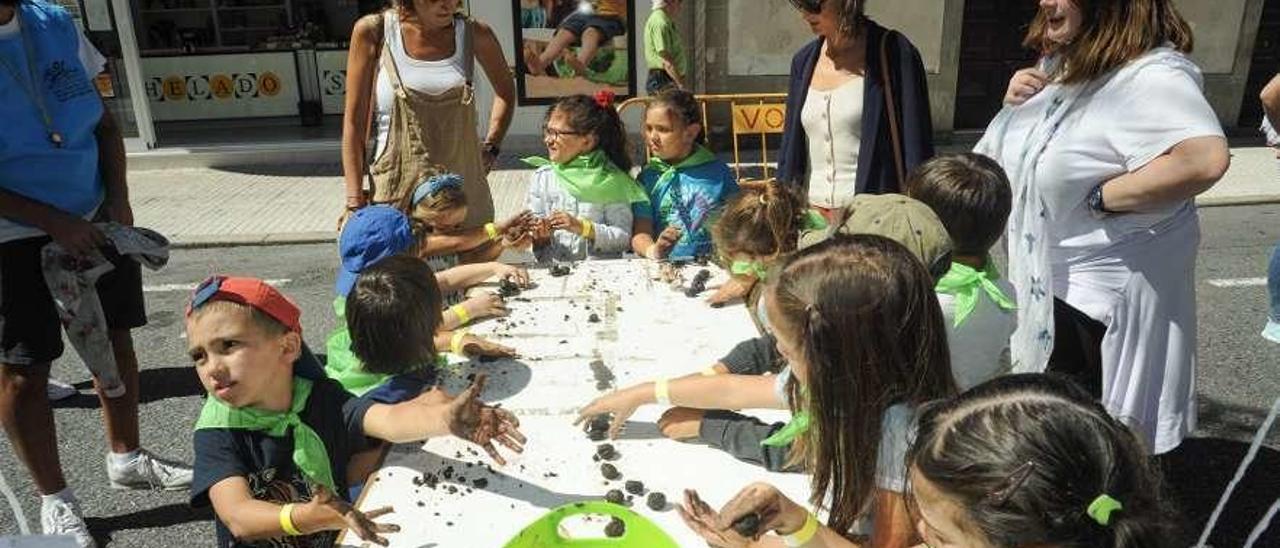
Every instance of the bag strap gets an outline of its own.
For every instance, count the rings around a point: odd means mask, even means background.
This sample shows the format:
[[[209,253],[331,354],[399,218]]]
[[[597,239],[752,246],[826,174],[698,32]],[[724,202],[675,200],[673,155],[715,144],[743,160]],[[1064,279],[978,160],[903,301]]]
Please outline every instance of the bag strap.
[[[374,133],[375,102],[377,94],[377,84],[379,72],[385,69],[385,61],[383,57],[387,55],[386,40],[386,25],[387,12],[379,13],[375,27],[378,38],[378,50],[376,57],[374,76],[370,90],[370,106],[367,118],[367,133],[364,140],[365,144],[363,158],[364,165],[363,170],[367,182],[369,197],[376,195],[375,182],[370,169],[372,161],[372,157],[376,152],[376,143],[370,148],[370,141]],[[394,73],[394,65],[392,64],[392,73]]]
[[[889,65],[889,42],[891,35],[896,31],[888,30],[882,34],[880,48],[880,60],[886,107],[890,133],[895,171],[897,175],[899,189],[905,182],[906,178],[903,152],[892,80]]]
[[[458,23],[464,25],[463,34],[463,65],[465,81],[468,86],[473,86],[475,65],[474,34],[473,22],[470,18],[462,17],[458,17]]]

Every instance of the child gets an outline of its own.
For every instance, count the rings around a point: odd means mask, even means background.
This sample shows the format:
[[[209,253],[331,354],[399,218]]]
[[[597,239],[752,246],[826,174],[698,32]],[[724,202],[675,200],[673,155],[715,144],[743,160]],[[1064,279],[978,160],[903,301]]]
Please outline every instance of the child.
[[[629,247],[632,223],[632,204],[648,202],[644,191],[627,173],[633,165],[626,149],[626,135],[623,123],[612,105],[613,95],[604,91],[593,98],[581,94],[559,99],[547,112],[544,124],[544,142],[548,148],[549,158],[527,158],[525,162],[538,167],[532,177],[526,207],[542,220],[535,224],[533,237],[535,252],[540,262],[582,261],[589,257],[618,256]]]
[[[680,440],[695,438],[704,443],[724,450],[742,460],[762,466],[771,471],[798,471],[790,462],[788,444],[761,444],[784,426],[780,423],[772,425],[727,409],[740,409],[728,394],[736,390],[745,390],[758,381],[755,376],[777,373],[786,366],[786,361],[777,349],[777,342],[768,326],[764,308],[757,306],[753,317],[759,322],[763,335],[738,344],[716,364],[700,373],[670,381],[671,387],[700,382],[699,376],[724,375],[721,405],[711,405],[709,400],[698,406],[676,406],[664,412],[657,423],[664,436]],[[884,236],[907,248],[921,264],[948,264],[951,251],[950,242],[941,223],[928,207],[908,197],[897,195],[861,195],[855,198],[849,211],[839,214],[844,223],[836,228],[839,234],[852,235],[860,234]],[[589,406],[629,417],[631,409],[648,402],[651,395],[650,384],[642,384],[601,397]],[[935,280],[942,275],[930,275]]]
[[[732,170],[705,148],[698,102],[690,92],[671,88],[659,94],[646,110],[644,132],[651,159],[638,178],[649,198],[648,203],[633,204],[634,221],[631,242],[634,253],[654,260],[669,258],[685,260],[714,256],[710,222],[738,188]]]
[[[437,357],[434,336],[442,322],[440,291],[430,268],[420,260],[403,255],[386,258],[364,270],[346,299],[345,311],[350,353],[360,361],[352,367],[332,369],[331,377],[354,395],[368,398],[380,403],[397,403],[411,399],[435,385]]]
[[[1045,375],[1019,374],[996,379],[931,408],[919,418],[918,436],[910,453],[910,482],[919,536],[932,547],[1069,546],[1108,548],[1137,548],[1176,545],[1157,471],[1132,432],[1108,413],[1097,401],[1068,379]]]
[[[485,262],[493,261],[506,248],[514,248],[528,243],[526,224],[532,219],[528,211],[521,212],[501,224],[490,223],[467,231],[461,228],[468,212],[462,177],[453,173],[440,173],[425,177],[406,198],[403,210],[410,217],[418,250],[418,256],[427,262],[435,272],[442,272],[460,264],[459,253],[467,253],[470,259],[481,259]],[[445,296],[449,305],[461,302],[461,292],[455,291]]]
[[[302,341],[299,309],[279,292],[259,279],[214,276],[202,283],[193,294],[185,316],[189,353],[208,395],[194,432],[195,476],[191,492],[193,507],[212,506],[215,511],[218,547],[247,546],[261,540],[307,536],[299,541],[307,545],[330,545],[339,531],[350,527],[363,539],[385,544],[379,533],[398,531],[394,525],[376,524],[370,520],[391,511],[390,507],[363,514],[339,497],[346,492],[350,456],[364,447],[366,436],[393,442],[417,441],[432,436],[453,434],[483,446],[498,463],[504,462],[493,445],[495,441],[519,453],[524,441],[515,418],[510,412],[478,403],[479,381],[450,403],[433,405],[422,398],[390,407],[354,397],[326,377]]]
[[[625,0],[594,0],[587,4],[587,9],[580,8],[562,21],[549,44],[540,54],[535,55],[531,53],[525,56],[525,64],[530,74],[543,75],[547,67],[575,44],[581,45],[576,55],[565,55],[565,59],[578,74],[585,74],[587,66],[592,60],[602,45],[606,45],[616,37],[625,35],[627,31],[626,19],[627,7]]]
[[[787,254],[795,250],[801,232],[814,223],[800,195],[789,187],[771,180],[743,181],[738,193],[728,202],[710,229],[718,257],[729,267],[732,279],[706,300],[714,306],[720,306],[738,298],[744,298],[756,324],[760,327],[755,310],[759,295],[760,282],[764,281],[771,266]]]
[[[936,157],[917,168],[907,182],[907,195],[926,203],[941,219],[953,244],[952,264],[936,288],[947,326],[951,360],[958,387],[963,390],[1010,371],[1009,341],[1017,325],[1012,286],[1002,279],[988,252],[999,240],[1004,231],[1011,207],[1011,190],[1003,169],[988,157],[972,153]]]
[[[354,212],[345,226],[339,240],[342,262],[335,288],[337,295],[333,304],[339,327],[330,334],[326,344],[327,352],[326,373],[332,378],[340,380],[348,390],[362,392],[372,388],[357,357],[352,351],[352,338],[347,326],[346,306],[349,294],[364,270],[390,257],[413,253],[415,245],[409,219],[397,209],[387,206],[370,206]],[[453,354],[495,357],[515,357],[515,350],[481,339],[460,328],[474,319],[507,313],[501,297],[488,293],[451,306],[434,333],[435,348],[448,348]],[[458,290],[485,280],[495,274],[516,279],[517,283],[527,284],[527,273],[513,267],[491,263],[487,265],[463,265],[433,275],[439,292],[449,289]]]
[[[736,388],[733,403],[743,408],[783,403],[793,412],[793,420],[766,443],[795,442],[789,459],[812,473],[810,504],[828,509],[827,527],[819,527],[813,514],[764,483],[745,488],[718,515],[689,490],[680,513],[688,525],[711,545],[738,546],[748,543],[730,525],[750,512],[761,518],[759,532],[774,531],[794,547],[818,539],[824,546],[847,545],[846,537],[870,535],[870,546],[906,546],[915,536],[905,510],[905,458],[917,407],[929,401],[956,394],[948,360],[944,325],[929,273],[909,250],[888,238],[873,235],[839,236],[793,254],[766,288],[765,309],[779,349],[790,367],[775,378],[755,377],[749,385]],[[703,401],[724,381],[717,376],[679,385],[653,387],[661,398],[688,404]]]

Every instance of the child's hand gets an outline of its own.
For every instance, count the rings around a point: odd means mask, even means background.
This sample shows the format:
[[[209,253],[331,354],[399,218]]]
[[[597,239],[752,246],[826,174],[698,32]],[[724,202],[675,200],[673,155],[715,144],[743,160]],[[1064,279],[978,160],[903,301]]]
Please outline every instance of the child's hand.
[[[669,255],[671,250],[679,240],[683,233],[680,228],[673,226],[669,226],[658,235],[654,243],[645,252],[645,256],[652,260],[660,260],[664,259]]]
[[[724,547],[748,546],[766,532],[773,531],[780,535],[793,534],[803,526],[808,516],[807,511],[792,501],[771,485],[758,482],[746,487],[717,512],[701,499],[694,490],[685,490],[684,504],[677,507],[677,511],[688,526],[710,544]],[[753,538],[744,537],[734,529],[733,523],[752,512],[759,517],[759,525]]]
[[[732,277],[719,288],[716,292],[706,299],[706,303],[714,307],[719,307],[736,300],[745,298],[757,282],[757,279],[751,276],[743,276],[739,275]]]
[[[447,414],[450,432],[455,436],[481,446],[499,465],[506,465],[505,461],[494,446],[494,440],[516,453],[521,453],[527,439],[519,430],[519,422],[513,413],[499,407],[486,405],[478,400],[487,377],[482,373],[477,375],[471,385],[451,402]]]
[[[470,298],[463,302],[462,304],[472,319],[478,319],[488,317],[501,317],[509,314],[506,304],[500,295],[493,293],[485,293]]]
[[[583,231],[583,224],[581,220],[563,211],[557,211],[550,216],[547,220],[552,230],[565,230],[574,234],[581,235]]]
[[[602,396],[591,402],[580,410],[574,425],[579,425],[595,416],[608,413],[612,413],[613,419],[609,431],[610,439],[616,439],[620,433],[628,418],[642,405],[649,403],[649,395],[653,394],[652,384],[646,383],[621,390]]]
[[[530,287],[531,281],[528,272],[525,268],[499,263],[495,263],[495,275],[500,279],[509,279],[520,287],[525,288]]]
[[[660,417],[657,424],[660,431],[667,438],[681,441],[698,437],[700,433],[700,427],[706,411],[684,407],[674,407],[664,412]]]
[[[350,504],[335,495],[325,486],[313,484],[311,488],[313,495],[311,500],[295,508],[295,521],[303,534],[309,534],[321,531],[352,529],[362,540],[385,546],[390,543],[378,533],[394,533],[400,531],[400,526],[393,524],[379,524],[372,520],[394,511],[392,507],[387,506],[365,513],[356,509]]]
[[[519,213],[498,224],[496,227],[500,233],[506,234],[515,231],[523,231],[527,230],[527,226],[530,222],[535,220],[535,218],[530,210],[524,210]]]
[[[484,339],[474,335],[469,334],[464,336],[461,342],[462,350],[465,355],[469,357],[498,358],[517,358],[518,354],[515,349],[490,341]]]

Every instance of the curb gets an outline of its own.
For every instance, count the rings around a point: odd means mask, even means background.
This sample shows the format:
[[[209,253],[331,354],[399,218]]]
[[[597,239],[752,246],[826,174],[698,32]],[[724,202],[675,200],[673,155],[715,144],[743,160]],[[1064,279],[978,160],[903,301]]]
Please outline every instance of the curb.
[[[1255,194],[1251,195],[1224,196],[1212,197],[1200,197],[1196,199],[1196,206],[1201,207],[1243,206],[1245,205],[1262,205],[1280,203],[1280,194]]]
[[[304,232],[255,234],[193,235],[176,237],[170,240],[170,249],[200,249],[229,247],[272,246],[330,243],[336,244],[337,236],[336,232],[326,231],[322,232]]]

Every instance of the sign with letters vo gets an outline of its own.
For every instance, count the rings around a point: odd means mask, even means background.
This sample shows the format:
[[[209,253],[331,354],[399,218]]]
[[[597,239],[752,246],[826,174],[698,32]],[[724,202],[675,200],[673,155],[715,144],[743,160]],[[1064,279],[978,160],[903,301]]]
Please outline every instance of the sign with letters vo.
[[[785,104],[734,104],[733,109],[733,132],[740,135],[745,134],[759,134],[782,133],[785,121]]]

